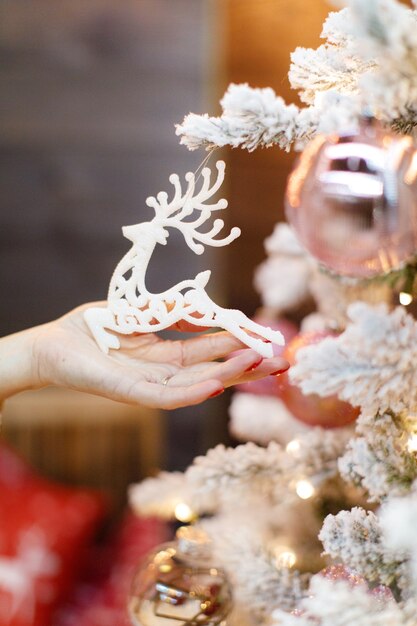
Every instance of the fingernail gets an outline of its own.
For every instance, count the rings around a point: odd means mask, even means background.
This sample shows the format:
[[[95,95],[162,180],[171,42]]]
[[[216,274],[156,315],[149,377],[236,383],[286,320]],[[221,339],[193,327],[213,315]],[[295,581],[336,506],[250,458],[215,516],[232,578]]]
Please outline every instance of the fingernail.
[[[288,364],[288,366],[282,369],[280,369],[270,374],[272,376],[276,376],[286,372],[289,368],[290,367]]]
[[[245,372],[249,372],[253,371],[263,362],[263,358],[261,358],[261,359],[249,366],[245,371]]]
[[[263,342],[266,343],[272,343],[271,340],[265,339],[263,339]]]
[[[221,389],[220,389],[212,393],[209,397],[210,398],[212,398],[222,394],[224,392],[224,388],[223,388]]]

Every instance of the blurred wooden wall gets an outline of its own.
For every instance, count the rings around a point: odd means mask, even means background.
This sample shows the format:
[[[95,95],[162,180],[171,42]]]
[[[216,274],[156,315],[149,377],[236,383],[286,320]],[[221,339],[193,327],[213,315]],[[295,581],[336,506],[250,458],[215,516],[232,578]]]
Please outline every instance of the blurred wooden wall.
[[[225,84],[246,82],[255,87],[271,87],[288,102],[297,102],[297,93],[290,89],[287,77],[290,61],[290,54],[297,46],[316,47],[320,42],[319,38],[322,24],[331,7],[323,0],[227,0],[225,11],[225,37],[226,43]],[[230,216],[231,223],[240,225],[244,234],[229,250],[228,295],[233,305],[251,314],[259,304],[257,295],[251,288],[254,268],[264,259],[263,240],[272,230],[275,223],[283,218],[283,198],[286,181],[295,154],[287,154],[276,147],[251,153],[238,149],[227,151]]]
[[[130,245],[122,236],[121,226],[151,218],[151,210],[145,206],[145,198],[168,186],[168,175],[174,171],[181,173],[198,166],[202,156],[181,148],[173,126],[191,109],[205,109],[206,29],[206,0],[35,0],[4,0],[0,5],[0,155],[2,163],[0,182],[0,335],[50,320],[82,302],[106,298],[111,272]],[[163,290],[189,274],[200,270],[204,261],[187,251],[184,242],[174,234],[152,267],[151,288]]]

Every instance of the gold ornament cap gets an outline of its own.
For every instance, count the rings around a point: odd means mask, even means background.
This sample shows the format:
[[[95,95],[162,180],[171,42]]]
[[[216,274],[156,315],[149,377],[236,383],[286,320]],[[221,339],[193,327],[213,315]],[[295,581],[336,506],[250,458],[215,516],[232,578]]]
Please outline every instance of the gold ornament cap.
[[[210,559],[212,555],[212,544],[210,538],[204,530],[196,526],[182,526],[176,531],[177,547],[177,551],[180,556],[182,556],[193,559]]]

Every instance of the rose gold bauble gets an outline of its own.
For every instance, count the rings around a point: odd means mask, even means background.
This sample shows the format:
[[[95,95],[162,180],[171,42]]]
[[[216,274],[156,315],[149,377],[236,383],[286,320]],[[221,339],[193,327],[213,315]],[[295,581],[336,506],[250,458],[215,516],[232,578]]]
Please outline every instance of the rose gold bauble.
[[[316,394],[304,394],[299,387],[291,383],[287,372],[276,378],[277,394],[294,416],[300,421],[311,426],[320,426],[324,428],[335,428],[344,426],[356,420],[360,410],[341,400],[337,396],[321,397]],[[282,355],[291,365],[295,363],[298,349],[318,343],[328,336],[335,336],[334,332],[316,332],[300,333],[288,343]]]
[[[201,529],[191,526],[178,528],[176,541],[160,545],[148,555],[147,559],[141,563],[134,577],[128,601],[129,620],[133,626],[192,626],[216,626],[223,623],[232,607],[232,590],[224,571],[211,563],[211,545],[209,539]]]
[[[395,134],[385,129],[373,118],[363,118],[358,134],[346,135],[318,136],[305,149],[289,179],[286,200],[287,217],[305,248],[328,269],[338,274],[361,278],[368,278],[399,268],[414,256],[417,250],[417,146],[410,137]]]

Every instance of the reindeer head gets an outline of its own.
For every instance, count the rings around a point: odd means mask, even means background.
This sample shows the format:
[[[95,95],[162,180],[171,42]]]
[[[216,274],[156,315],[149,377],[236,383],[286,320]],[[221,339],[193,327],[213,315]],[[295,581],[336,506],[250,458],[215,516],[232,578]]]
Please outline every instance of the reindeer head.
[[[135,225],[123,226],[122,229],[123,235],[139,247],[148,248],[150,243],[159,243],[164,246],[167,242],[167,239],[169,235],[168,231],[155,219],[153,221],[140,223]]]
[[[167,232],[164,228],[176,228],[181,231],[188,246],[197,254],[203,254],[206,245],[218,247],[227,245],[239,236],[241,231],[235,226],[226,238],[214,239],[224,226],[224,220],[215,218],[210,231],[203,233],[199,232],[198,228],[210,219],[212,212],[225,209],[229,203],[223,198],[212,204],[205,204],[219,189],[224,179],[225,163],[219,160],[216,164],[217,172],[217,178],[210,188],[211,172],[209,168],[204,168],[201,173],[203,181],[200,190],[196,193],[195,189],[197,180],[194,173],[187,173],[185,179],[188,184],[183,194],[181,183],[177,174],[172,174],[169,179],[175,190],[173,198],[169,202],[167,192],[161,192],[155,197],[149,197],[146,201],[147,205],[155,210],[155,219],[149,224],[158,225],[161,229],[160,239],[163,235],[166,243]]]

